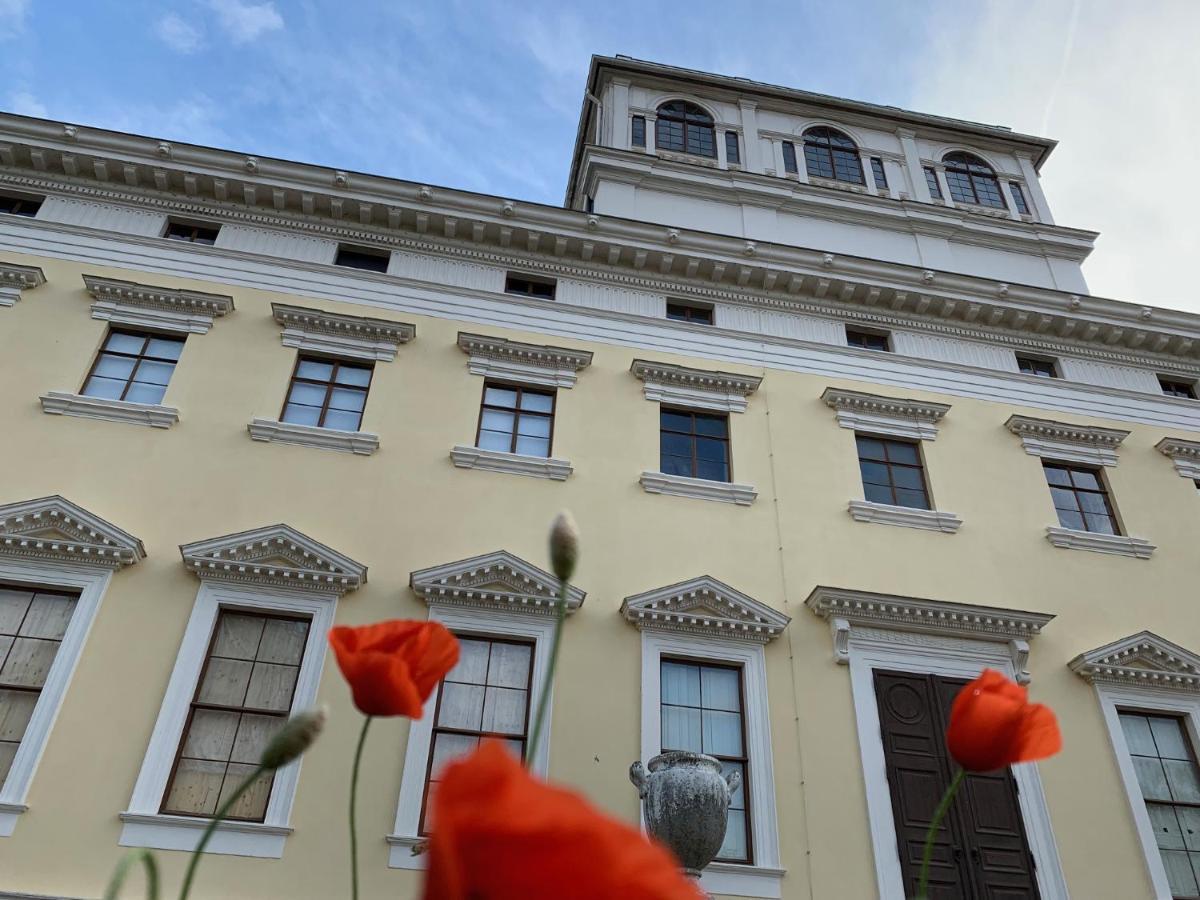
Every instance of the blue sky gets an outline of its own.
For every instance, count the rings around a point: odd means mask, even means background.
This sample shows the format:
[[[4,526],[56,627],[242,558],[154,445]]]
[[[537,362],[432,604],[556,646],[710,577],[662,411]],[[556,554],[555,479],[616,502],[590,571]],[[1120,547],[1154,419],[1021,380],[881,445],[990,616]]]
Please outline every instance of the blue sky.
[[[1096,180],[1122,181],[1130,157],[1108,135],[1119,115],[1157,114],[1179,146],[1181,169],[1190,163],[1184,145],[1200,135],[1195,99],[1200,85],[1190,36],[1200,33],[1200,3],[1178,0],[1125,4],[1115,0],[842,0],[833,3],[613,2],[595,4],[349,0],[0,0],[0,108],[21,113],[552,203],[560,203],[590,53],[617,53],[862,99],[1003,124],[1059,138],[1063,145],[1045,168],[1045,185],[1060,223],[1107,232],[1087,272],[1095,294],[1200,309],[1186,292],[1180,263],[1200,236],[1162,190],[1097,192]]]

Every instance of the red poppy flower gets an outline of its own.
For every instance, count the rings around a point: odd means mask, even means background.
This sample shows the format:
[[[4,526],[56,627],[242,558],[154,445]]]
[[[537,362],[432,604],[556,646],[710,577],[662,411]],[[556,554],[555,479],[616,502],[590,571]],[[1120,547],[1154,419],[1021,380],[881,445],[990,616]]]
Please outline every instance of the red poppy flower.
[[[471,756],[447,766],[433,801],[432,832],[423,900],[613,900],[701,900],[703,894],[681,871],[673,855],[634,828],[597,811],[578,794],[537,780],[497,741],[486,741]]]
[[[965,770],[982,772],[995,770],[1015,763],[1034,761],[1051,756],[1061,749],[1062,741],[1054,713],[1044,705],[1027,703],[1027,691],[995,670],[987,669],[975,680],[964,686],[953,702],[947,734],[947,744],[951,754]]]
[[[328,635],[343,675],[351,687],[354,703],[360,711],[369,716],[404,716],[418,720],[422,715],[424,702],[445,674],[457,664],[460,646],[454,636],[441,623],[394,620],[361,627],[334,627]]]

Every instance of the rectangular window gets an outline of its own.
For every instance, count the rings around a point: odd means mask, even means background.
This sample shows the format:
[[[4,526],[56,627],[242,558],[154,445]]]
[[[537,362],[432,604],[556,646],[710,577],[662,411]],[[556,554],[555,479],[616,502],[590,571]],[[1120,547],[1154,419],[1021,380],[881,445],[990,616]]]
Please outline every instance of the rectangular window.
[[[219,226],[202,225],[178,221],[170,221],[164,235],[168,239],[206,245],[214,245],[219,232]]]
[[[1192,382],[1159,376],[1158,381],[1163,394],[1169,396],[1193,400],[1197,399],[1195,384]]]
[[[8,195],[0,195],[0,213],[4,213],[28,217],[35,217],[44,199],[40,198]]]
[[[334,263],[335,265],[377,272],[386,273],[389,263],[390,253],[372,248],[343,245],[339,245]]]
[[[930,194],[933,200],[944,200],[943,196],[937,176],[934,168],[926,165],[923,169]]]
[[[78,599],[77,594],[34,588],[0,586],[0,788],[4,784],[75,609]]]
[[[347,431],[358,431],[373,372],[371,365],[299,356],[293,373],[281,418],[282,422]]]
[[[725,131],[725,138],[727,163],[740,165],[739,141],[736,132],[730,131]]]
[[[919,509],[931,509],[918,443],[856,435],[859,462],[866,501]]]
[[[210,817],[233,790],[254,770],[266,745],[288,718],[310,626],[309,619],[223,609],[219,613],[174,764],[164,792],[160,811],[165,814]],[[274,774],[265,774],[247,791],[229,813],[229,819],[254,822],[264,821]]]
[[[1019,371],[1024,374],[1047,378],[1060,378],[1056,363],[1052,360],[1024,355],[1017,353],[1017,362]]]
[[[1198,898],[1200,894],[1200,776],[1192,746],[1181,719],[1174,716],[1123,711],[1119,712],[1120,722],[1154,832],[1173,898]]]
[[[712,325],[714,320],[714,312],[712,307],[696,306],[690,304],[668,301],[666,307],[666,317],[671,320],[683,321],[706,325]]]
[[[885,171],[882,159],[878,157],[872,157],[870,160],[871,168],[877,190],[888,191],[888,185]]]
[[[705,413],[663,408],[660,412],[660,468],[663,473],[723,482],[730,482],[728,416],[723,414]]]
[[[556,396],[554,391],[498,384],[488,382],[484,387],[476,446],[483,449],[541,457],[549,457],[551,445]]]
[[[484,737],[500,738],[516,757],[524,760],[528,732],[534,643],[530,642],[459,635],[460,657],[454,669],[445,676],[438,692],[420,820],[419,834],[429,833],[427,813],[441,774],[446,764],[471,752]]]
[[[1087,467],[1070,465],[1063,463],[1044,461],[1043,466],[1061,527],[1105,534],[1121,534],[1100,470]]]
[[[795,148],[793,143],[785,140],[782,144],[782,152],[785,172],[791,174],[798,174],[798,168]]]
[[[860,330],[846,327],[847,346],[886,352],[890,352],[890,342],[887,334]]]
[[[632,146],[640,148],[645,148],[646,144],[646,121],[644,116],[632,116],[631,135],[631,140]]]
[[[1019,214],[1024,215],[1030,215],[1030,210],[1021,186],[1015,182],[1010,182],[1009,185],[1015,207]]]
[[[111,330],[82,388],[82,395],[149,404],[160,404],[183,347],[185,338],[138,332]]]
[[[554,300],[556,289],[556,280],[509,272],[506,276],[504,289],[506,293],[530,296],[541,299]]]

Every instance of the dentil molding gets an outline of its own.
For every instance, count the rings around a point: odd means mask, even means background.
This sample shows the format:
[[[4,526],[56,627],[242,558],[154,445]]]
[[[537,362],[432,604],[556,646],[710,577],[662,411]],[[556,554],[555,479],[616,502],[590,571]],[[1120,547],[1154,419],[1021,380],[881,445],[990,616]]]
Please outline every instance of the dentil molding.
[[[630,370],[644,385],[644,395],[647,400],[679,405],[684,407],[732,412],[744,412],[750,395],[757,390],[762,381],[761,377],[698,369],[663,363],[634,359]]]
[[[285,524],[279,524],[181,545],[180,552],[185,565],[203,580],[208,580],[313,591],[340,595],[357,588],[366,582],[367,567]]]
[[[1104,428],[1095,426],[1083,426],[1013,414],[1004,424],[1007,429],[1020,437],[1026,453],[1045,458],[1105,466],[1115,466],[1118,460],[1117,449],[1130,432],[1125,430]]]
[[[136,563],[146,556],[142,541],[100,517],[58,495],[0,506],[0,554],[24,558],[97,566],[113,569],[119,569]]]
[[[934,440],[938,432],[938,424],[951,408],[948,404],[889,397],[844,389],[827,388],[820,397],[825,404],[835,410],[839,426],[852,430],[918,440]]]
[[[224,316],[234,309],[233,299],[229,296],[179,289],[164,288],[84,274],[83,280],[88,291],[95,300],[91,308],[92,318],[138,327],[157,328],[186,333],[205,334],[211,329],[215,318]]]
[[[1149,631],[1143,631],[1112,643],[1081,654],[1068,663],[1069,668],[1090,683],[1129,685],[1194,692],[1200,691],[1200,656]]]
[[[413,571],[410,575],[410,587],[415,594],[430,605],[444,605],[549,615],[555,615],[559,594],[559,580],[552,574],[505,550],[500,550],[485,554],[429,568]],[[568,587],[566,614],[572,614],[582,605],[587,593],[571,583]]]
[[[553,346],[532,344],[472,333],[459,332],[457,346],[470,356],[468,365],[470,373],[486,377],[558,388],[571,388],[575,386],[578,372],[590,365],[593,357],[592,352],[575,350]]]
[[[400,345],[411,341],[416,335],[415,325],[376,318],[349,315],[276,303],[272,303],[274,320],[284,327],[281,338],[284,346],[336,356],[379,361],[393,361]]]
[[[43,271],[39,267],[29,266],[0,262],[0,307],[11,307],[21,299],[22,290],[39,286],[46,281]]]
[[[1155,449],[1172,459],[1178,474],[1182,477],[1196,481],[1200,480],[1200,442],[1190,441],[1176,438],[1166,437],[1161,440],[1155,445]]]
[[[710,576],[705,575],[675,584],[627,597],[623,601],[620,611],[624,618],[639,629],[651,629],[720,638],[765,643],[779,636],[790,621],[789,617]]]

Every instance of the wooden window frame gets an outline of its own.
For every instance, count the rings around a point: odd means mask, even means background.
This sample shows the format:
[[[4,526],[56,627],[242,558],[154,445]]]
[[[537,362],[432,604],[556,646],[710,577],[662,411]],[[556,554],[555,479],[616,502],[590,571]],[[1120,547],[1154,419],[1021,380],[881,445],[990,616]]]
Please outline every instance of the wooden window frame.
[[[95,396],[86,393],[87,388],[103,356],[107,354],[135,360],[134,365],[125,381],[119,400],[126,403],[127,394],[134,383],[142,362],[147,360],[158,363],[168,363],[172,365],[171,378],[178,366],[179,360],[148,356],[145,352],[151,339],[178,341],[181,345],[180,358],[188,335],[177,332],[155,332],[125,327],[110,327],[106,333],[103,342],[96,353],[80,388],[80,394],[84,396]],[[142,339],[142,347],[136,355],[107,349],[108,342],[113,333]],[[164,393],[171,383],[168,377],[168,383],[163,385]],[[111,376],[98,376],[106,379]]]
[[[556,297],[557,289],[557,283],[556,279],[510,271],[505,275],[504,293],[519,296],[526,296],[536,299],[553,301]],[[536,290],[539,286],[546,290]]]
[[[1059,366],[1055,359],[1017,352],[1016,357],[1019,373],[1036,377],[1056,379],[1061,378]],[[1049,367],[1049,373],[1043,373],[1035,370],[1039,366]],[[1033,369],[1036,371],[1030,371],[1026,369]]]
[[[1183,399],[1197,400],[1196,384],[1181,378],[1158,375],[1157,379],[1162,395]]]
[[[828,126],[818,125],[806,129],[802,137],[802,148],[805,160],[808,177],[837,181],[842,183],[866,186],[866,179],[862,164],[859,147],[849,136],[838,130]],[[857,178],[840,177],[835,150],[850,155],[856,168]],[[819,171],[814,171],[810,161],[810,150],[813,155],[823,156],[823,161],[827,161],[832,175],[824,175]],[[835,136],[848,143],[850,147],[842,146],[834,143]]]
[[[6,193],[0,193],[0,201],[6,201],[12,204],[11,209],[0,209],[0,214],[13,215],[28,218],[35,218],[44,202],[45,198]]]
[[[875,182],[876,189],[887,193],[889,190],[885,166],[881,157],[870,157],[870,163],[872,171],[872,175]]]
[[[928,188],[930,193],[931,199],[938,201],[945,201],[938,178],[936,168],[932,166],[922,166]]]
[[[958,151],[947,154],[942,158],[942,167],[947,176],[947,182],[951,189],[951,199],[956,202],[963,202],[984,207],[1004,210],[1008,208],[1000,180],[993,168],[980,157],[965,152]],[[953,196],[956,184],[962,190],[962,186],[949,179],[951,173],[966,179],[966,186],[970,188],[971,195],[970,199],[960,197]],[[993,185],[999,202],[982,201],[977,180],[984,183],[989,182]],[[987,169],[986,173],[973,171],[973,167]]]
[[[781,141],[781,149],[785,173],[799,175],[798,163],[795,145],[792,141]]]
[[[1026,198],[1021,184],[1014,181],[1009,181],[1009,187],[1017,213],[1024,216],[1032,215],[1031,209]]]
[[[552,457],[557,407],[557,390],[553,388],[526,385],[518,382],[509,382],[485,378],[482,391],[474,445],[479,448],[484,413],[488,410],[510,413],[514,416],[509,453],[518,454],[516,448],[519,437],[519,424],[522,416],[534,418],[548,418],[550,422],[546,459]],[[516,406],[512,408],[490,405],[486,401],[488,388],[517,391]],[[520,407],[521,397],[527,393],[551,397],[551,409],[549,413],[524,410]]]
[[[213,246],[218,238],[221,226],[217,224],[206,224],[173,219],[169,219],[162,235],[165,239],[169,240],[206,246]]]
[[[390,264],[390,251],[383,250],[367,246],[348,244],[338,244],[333,264],[339,267],[386,274]],[[353,258],[360,262],[369,259],[382,263],[381,268],[378,264],[360,265],[355,262],[342,261],[348,258]]]
[[[684,477],[727,484],[734,483],[732,456],[732,430],[730,426],[729,413],[711,410],[702,410],[664,403],[660,403],[660,420],[658,432],[660,437],[659,464],[659,471],[663,472],[663,455],[661,447],[661,436],[664,432],[672,434],[686,435],[690,437],[691,463],[691,474]],[[725,480],[707,479],[698,474],[696,437],[724,441],[726,448],[726,476]],[[708,419],[720,419],[725,422],[726,432],[724,438],[699,434],[695,430],[695,422],[697,417]],[[663,412],[691,416],[692,431],[687,433],[664,428],[662,421]]]
[[[1095,466],[1063,461],[1047,458],[1042,459],[1043,474],[1046,481],[1048,490],[1052,488],[1071,492],[1074,497],[1078,512],[1083,523],[1082,528],[1067,525],[1062,522],[1058,507],[1054,502],[1054,495],[1051,489],[1051,499],[1054,506],[1060,527],[1076,531],[1083,531],[1096,534],[1111,534],[1119,536],[1126,536],[1111,496],[1111,492],[1107,483],[1103,466]],[[1107,516],[1113,527],[1113,532],[1095,531],[1088,526],[1087,516],[1079,499],[1080,494],[1098,495],[1103,499]],[[1075,486],[1074,481],[1068,473],[1069,486],[1053,484],[1049,481],[1047,470],[1052,468],[1074,472],[1085,472],[1094,476],[1099,486],[1098,491]]]
[[[365,407],[373,381],[374,365],[364,360],[349,360],[333,357],[325,357],[302,352],[297,355],[288,384],[280,414],[280,422],[287,422],[284,417],[291,398],[293,386],[298,383],[316,386],[325,386],[326,390],[321,406],[317,425],[308,427],[326,427],[324,423],[329,410],[332,391],[337,388],[364,392],[363,409],[358,412],[359,418],[358,425],[355,431],[361,431]],[[312,362],[320,364],[332,364],[333,368],[328,383],[298,376],[299,367],[304,362]],[[363,386],[336,383],[336,376],[342,366],[360,369],[367,369],[370,373],[367,385]],[[336,410],[340,412],[353,412],[350,410]]]
[[[724,137],[726,153],[726,161],[727,165],[741,165],[740,154],[740,145],[737,132],[728,130],[724,131]]]
[[[869,329],[854,327],[847,325],[845,330],[848,347],[876,352],[893,352],[890,332],[876,331]],[[855,343],[856,338],[865,338],[881,339],[884,347],[874,347],[868,346],[864,343]]]
[[[670,100],[657,107],[655,126],[656,149],[714,160],[718,158],[715,120],[703,107],[690,101],[682,100]],[[663,122],[675,123],[682,126],[682,148],[665,146],[660,136],[660,130]],[[709,133],[712,150],[711,154],[692,147],[689,132],[689,125],[705,130]],[[682,104],[683,110],[678,112],[668,108],[675,104]]]
[[[863,485],[865,498],[867,481],[862,480],[861,465],[864,461],[885,466],[888,474],[888,485],[872,484],[876,487],[887,487],[891,495],[891,505],[914,509],[934,510],[933,502],[923,455],[923,441],[905,439],[856,431],[855,435],[857,459],[860,465],[860,479]],[[926,504],[924,507],[912,507],[899,503],[896,492],[898,488],[893,475],[893,470],[898,468],[905,469],[915,469],[920,473],[923,493]],[[884,449],[884,460],[863,458],[858,443],[861,438],[880,442]],[[904,445],[914,449],[918,460],[916,464],[892,461],[889,449],[890,445]],[[901,487],[900,490],[916,490]]]
[[[714,307],[685,301],[668,299],[666,303],[666,319],[673,321],[679,321],[710,326],[715,324],[715,311]]]
[[[631,146],[644,149],[646,146],[646,116],[638,115],[631,116]]]

